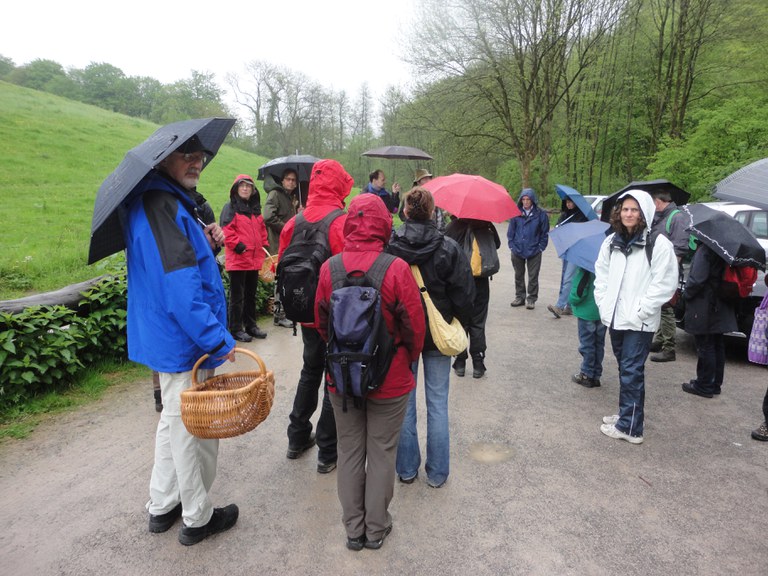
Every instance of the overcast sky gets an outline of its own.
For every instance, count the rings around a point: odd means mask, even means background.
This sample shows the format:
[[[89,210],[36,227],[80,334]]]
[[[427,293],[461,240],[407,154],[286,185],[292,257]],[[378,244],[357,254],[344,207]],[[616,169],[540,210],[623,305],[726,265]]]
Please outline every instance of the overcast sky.
[[[190,78],[192,70],[214,73],[220,86],[226,90],[225,73],[244,74],[244,63],[254,60],[265,60],[303,73],[324,86],[346,91],[355,98],[361,84],[367,80],[375,96],[389,85],[407,86],[410,70],[400,59],[413,14],[413,0],[262,0],[255,2],[220,0],[216,2],[141,0],[123,2],[82,0],[14,0],[3,6],[3,21],[0,27],[0,55],[11,58],[18,67],[39,58],[53,60],[65,67],[83,68],[92,62],[112,64],[129,76],[150,76],[164,83]]]

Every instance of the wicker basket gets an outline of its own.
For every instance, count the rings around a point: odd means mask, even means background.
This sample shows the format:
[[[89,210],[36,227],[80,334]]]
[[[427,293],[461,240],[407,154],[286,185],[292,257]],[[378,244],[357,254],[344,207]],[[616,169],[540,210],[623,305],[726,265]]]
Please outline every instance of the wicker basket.
[[[227,438],[241,435],[252,430],[267,418],[272,406],[275,392],[273,372],[267,370],[261,358],[249,350],[235,347],[235,352],[247,355],[254,359],[259,367],[259,371],[232,372],[214,376],[201,383],[197,383],[197,372],[200,365],[209,355],[204,356],[197,361],[192,370],[192,386],[181,393],[181,417],[188,431],[193,435],[200,438]]]
[[[275,271],[277,263],[277,255],[271,255],[266,249],[262,248],[266,255],[265,259],[259,272],[259,278],[264,281],[270,283],[275,281]]]

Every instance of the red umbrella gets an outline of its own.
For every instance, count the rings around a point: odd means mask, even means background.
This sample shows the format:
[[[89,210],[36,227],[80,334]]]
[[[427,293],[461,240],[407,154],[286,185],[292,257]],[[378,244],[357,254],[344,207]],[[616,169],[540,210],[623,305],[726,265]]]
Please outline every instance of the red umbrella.
[[[501,222],[510,218],[520,215],[520,211],[504,187],[480,176],[461,174],[448,175],[435,178],[422,186],[434,194],[435,204],[457,217],[495,222]]]

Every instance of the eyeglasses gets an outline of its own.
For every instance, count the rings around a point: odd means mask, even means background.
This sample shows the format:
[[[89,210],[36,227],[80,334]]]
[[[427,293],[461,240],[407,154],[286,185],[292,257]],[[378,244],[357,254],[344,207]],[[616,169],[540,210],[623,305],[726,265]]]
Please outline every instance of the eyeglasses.
[[[200,152],[194,153],[185,153],[181,154],[181,157],[184,162],[188,164],[199,163],[205,164],[207,157],[204,153]]]

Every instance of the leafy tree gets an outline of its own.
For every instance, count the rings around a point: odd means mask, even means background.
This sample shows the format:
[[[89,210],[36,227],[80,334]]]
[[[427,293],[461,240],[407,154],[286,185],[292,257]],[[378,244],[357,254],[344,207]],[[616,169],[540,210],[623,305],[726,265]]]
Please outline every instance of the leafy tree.
[[[8,80],[13,83],[26,87],[38,90],[47,90],[47,87],[56,79],[66,78],[66,73],[61,65],[54,61],[42,59],[37,59],[25,65],[16,68],[8,74]]]
[[[0,55],[0,79],[4,79],[15,69],[15,65],[14,61],[10,58]]]

